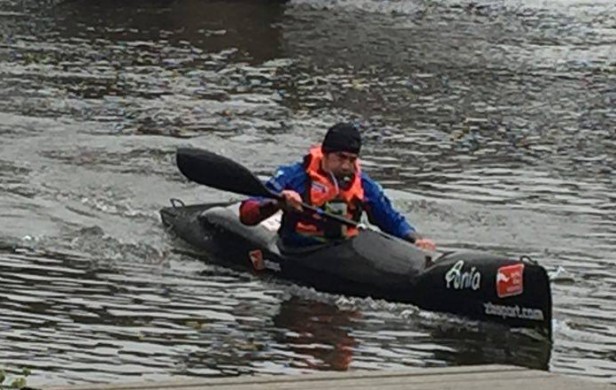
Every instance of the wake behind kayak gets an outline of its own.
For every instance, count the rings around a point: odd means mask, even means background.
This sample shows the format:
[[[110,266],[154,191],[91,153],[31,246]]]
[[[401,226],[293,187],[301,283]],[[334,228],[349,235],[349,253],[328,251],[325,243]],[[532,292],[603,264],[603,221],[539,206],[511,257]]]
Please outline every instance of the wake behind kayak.
[[[363,230],[354,238],[325,245],[299,249],[286,247],[279,241],[276,232],[280,223],[275,216],[256,226],[244,226],[239,220],[237,203],[185,205],[177,200],[171,206],[161,210],[162,223],[185,241],[209,255],[223,260],[225,264],[281,277],[326,292],[414,304],[423,309],[456,314],[480,320],[500,322],[516,328],[533,328],[551,337],[552,304],[549,278],[544,268],[530,261],[509,259],[493,254],[478,252],[457,252],[447,253],[435,259],[428,258],[425,253],[407,242],[370,230]]]

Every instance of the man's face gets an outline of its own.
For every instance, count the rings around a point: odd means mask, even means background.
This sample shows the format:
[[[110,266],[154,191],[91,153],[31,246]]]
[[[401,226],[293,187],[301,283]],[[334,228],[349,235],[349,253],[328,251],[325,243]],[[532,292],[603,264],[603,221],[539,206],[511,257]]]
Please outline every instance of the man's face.
[[[354,175],[356,168],[356,162],[358,158],[357,154],[346,152],[333,152],[324,154],[323,159],[323,167],[326,171],[330,172],[339,179],[351,177]]]

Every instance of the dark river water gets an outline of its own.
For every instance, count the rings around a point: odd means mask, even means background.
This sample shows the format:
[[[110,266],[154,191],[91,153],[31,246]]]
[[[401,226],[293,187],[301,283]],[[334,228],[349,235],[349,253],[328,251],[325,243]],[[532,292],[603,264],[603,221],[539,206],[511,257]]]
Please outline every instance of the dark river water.
[[[500,363],[518,365],[616,383],[616,3],[612,0],[302,0],[289,2],[180,0],[172,1],[0,0],[0,367],[14,374],[29,366],[31,385],[168,379],[172,377],[290,374],[324,370],[349,370]],[[527,254],[545,266],[553,277],[554,337],[552,344],[529,333],[419,310],[411,305],[325,294],[285,282],[234,271],[185,255],[162,227],[157,212],[176,196],[188,203],[234,199],[233,195],[200,187],[181,178],[173,163],[177,146],[199,146],[234,158],[265,177],[279,164],[293,162],[322,137],[327,127],[342,119],[360,122],[365,140],[364,169],[385,186],[396,207],[444,249],[481,249],[516,256]]]

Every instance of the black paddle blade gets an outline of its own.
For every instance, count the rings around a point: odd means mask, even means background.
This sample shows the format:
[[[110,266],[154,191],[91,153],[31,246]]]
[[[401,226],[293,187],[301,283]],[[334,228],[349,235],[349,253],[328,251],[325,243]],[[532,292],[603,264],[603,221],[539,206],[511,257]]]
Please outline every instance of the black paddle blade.
[[[194,148],[178,148],[176,155],[176,159],[177,165],[182,174],[192,181],[217,189],[232,192],[249,196],[258,196],[272,198],[277,198],[277,195],[269,191],[259,179],[250,171],[240,164],[230,159],[202,149]]]

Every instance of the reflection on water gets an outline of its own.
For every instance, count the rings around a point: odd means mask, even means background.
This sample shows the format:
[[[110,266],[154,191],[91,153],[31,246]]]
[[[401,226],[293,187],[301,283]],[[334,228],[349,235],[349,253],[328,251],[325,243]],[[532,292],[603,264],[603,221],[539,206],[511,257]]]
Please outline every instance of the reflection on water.
[[[610,1],[509,2],[433,1],[208,1],[204,0],[105,2],[24,0],[0,2],[0,295],[0,365],[14,372],[24,366],[33,368],[32,384],[154,380],[176,376],[212,376],[499,363],[520,365],[614,382],[616,341],[614,255],[616,249],[615,146],[616,6]],[[554,282],[554,346],[530,334],[422,311],[410,306],[329,295],[220,268],[174,251],[178,244],[163,231],[157,213],[174,196],[189,202],[229,200],[229,196],[182,181],[172,162],[176,146],[191,144],[223,153],[268,176],[277,165],[295,160],[323,135],[324,129],[342,118],[360,122],[365,141],[363,168],[384,185],[398,208],[445,249],[483,249],[515,256],[528,254],[558,276]]]
[[[238,59],[259,63],[281,57],[282,32],[279,24],[284,11],[284,6],[275,2],[259,1],[245,1],[241,2],[188,0],[179,2],[173,1],[142,1],[126,2],[117,0],[98,5],[79,0],[61,3],[46,13],[54,19],[53,28],[61,38],[79,41],[96,42],[100,45],[94,54],[104,60],[106,42],[114,42],[139,48],[139,56],[130,63],[122,63],[117,65],[174,65],[178,68],[198,68],[203,65],[196,60],[189,57],[172,64],[165,55],[164,48],[156,44],[190,48],[196,55],[201,52],[216,53],[225,50],[235,51]]]
[[[361,317],[361,311],[340,309],[333,305],[321,302],[316,302],[294,297],[281,304],[280,310],[274,318],[273,323],[276,327],[286,331],[278,337],[278,342],[287,345],[300,359],[296,359],[292,364],[299,368],[339,370],[348,370],[353,360],[353,352],[357,344],[351,333],[353,326]]]
[[[27,115],[59,117],[68,116],[83,120],[110,123],[114,134],[166,134],[186,137],[196,131],[223,130],[237,128],[238,124],[229,123],[230,116],[247,115],[255,110],[280,116],[280,109],[273,105],[279,97],[271,92],[272,76],[277,66],[255,68],[248,65],[281,58],[281,28],[279,24],[284,10],[281,4],[262,2],[207,2],[191,1],[151,3],[142,1],[93,4],[80,1],[69,1],[50,8],[24,10],[37,22],[20,24],[6,35],[3,50],[11,60],[2,71],[6,76],[2,107],[6,110]],[[278,127],[278,119],[271,126]]]

